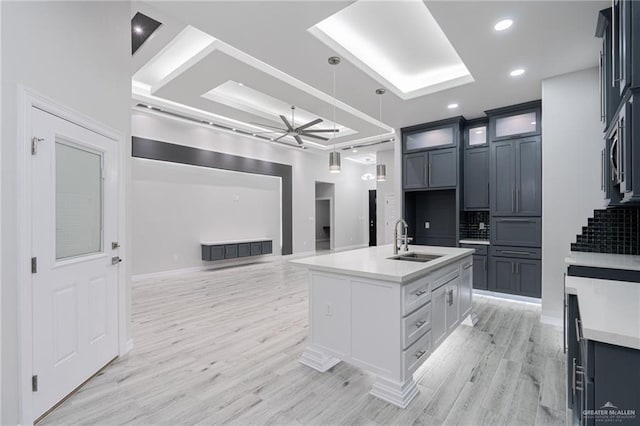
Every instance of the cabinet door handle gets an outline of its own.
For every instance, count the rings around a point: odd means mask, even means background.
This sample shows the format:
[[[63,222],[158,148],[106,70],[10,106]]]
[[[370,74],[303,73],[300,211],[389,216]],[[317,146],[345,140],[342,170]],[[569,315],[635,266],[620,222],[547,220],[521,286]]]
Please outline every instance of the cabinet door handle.
[[[515,212],[515,187],[512,187],[512,211]]]
[[[576,336],[578,342],[580,342],[583,338],[581,327],[581,320],[577,318],[575,318]]]
[[[426,161],[423,173],[423,178],[424,186],[428,186],[428,180],[427,180],[429,164]]]
[[[620,181],[624,180],[625,169],[624,158],[625,141],[624,128],[624,117],[620,117],[617,124],[618,132],[618,139],[619,143],[618,150],[618,166]]]
[[[428,185],[431,186],[432,176],[432,165],[431,160],[429,160],[428,165]]]
[[[565,354],[567,351],[567,316],[568,314],[567,309],[567,305],[566,282],[566,271],[563,275],[563,350]]]
[[[612,62],[611,60],[612,66],[612,87],[615,87],[616,78],[616,74],[615,57],[616,59],[615,51],[616,49],[615,44],[616,28],[615,21],[616,23],[615,10],[615,0],[611,0],[612,12],[612,20],[611,41],[611,45],[612,55],[611,53]]]
[[[418,359],[425,355],[426,354],[426,350],[422,350],[415,353],[415,358]]]
[[[516,265],[516,274],[520,274],[520,264],[518,263],[514,264]]]
[[[574,356],[572,359],[572,371],[571,375],[572,381],[572,393],[575,394],[576,386],[576,379],[575,375],[576,367],[576,359]]]
[[[419,297],[426,293],[428,291],[424,290],[419,290],[414,293],[415,296]]]
[[[485,258],[483,260],[483,268],[486,272],[487,266],[487,260],[485,255]]]
[[[511,262],[511,270],[512,274],[515,274],[515,263],[513,262]]]
[[[519,212],[520,210],[520,190],[518,187],[516,190],[516,212]]]
[[[423,326],[426,322],[426,320],[421,320],[415,323],[416,328],[419,328]]]
[[[604,107],[603,84],[603,52],[601,51],[599,55],[599,79],[600,101],[600,106],[601,122],[605,121]]]
[[[605,169],[604,165],[605,159],[605,151],[604,148],[601,152],[601,190],[604,191],[605,185],[605,174],[604,169]]]
[[[525,251],[505,250],[501,250],[500,253],[504,254],[523,255],[529,255],[532,253]]]

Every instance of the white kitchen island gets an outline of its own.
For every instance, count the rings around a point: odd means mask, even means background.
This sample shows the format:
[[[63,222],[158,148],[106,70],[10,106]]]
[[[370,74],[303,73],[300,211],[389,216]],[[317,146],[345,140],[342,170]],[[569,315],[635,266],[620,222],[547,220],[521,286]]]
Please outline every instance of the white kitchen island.
[[[322,373],[343,360],[377,375],[371,394],[404,409],[419,392],[412,374],[428,357],[435,348],[472,312],[472,249],[423,246],[409,246],[409,252],[442,256],[424,263],[405,260],[393,260],[393,245],[385,245],[299,259],[290,262],[309,269],[309,342],[300,362]]]

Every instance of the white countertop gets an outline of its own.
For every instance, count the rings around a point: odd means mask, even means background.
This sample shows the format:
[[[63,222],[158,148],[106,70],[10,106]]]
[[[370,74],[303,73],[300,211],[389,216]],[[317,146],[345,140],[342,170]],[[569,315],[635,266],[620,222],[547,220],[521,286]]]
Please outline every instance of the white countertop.
[[[246,239],[237,240],[221,241],[217,241],[209,242],[203,241],[199,244],[204,245],[221,245],[230,244],[245,243],[254,242],[269,241],[273,239],[266,237],[262,238],[258,238]]]
[[[489,240],[471,239],[462,239],[464,240],[459,240],[459,243],[462,244],[475,244],[486,245],[490,245],[490,241]]]
[[[577,295],[584,337],[591,340],[632,348],[640,350],[640,283],[605,280],[568,276],[566,280],[566,293]]]
[[[293,264],[316,270],[371,278],[401,283],[409,281],[426,274],[431,271],[474,253],[474,249],[432,246],[421,246],[409,245],[409,252],[439,255],[443,257],[427,262],[419,262],[388,259],[393,256],[393,245],[390,244],[316,256],[289,261]],[[397,254],[402,254],[407,252],[401,251]]]
[[[568,265],[583,266],[587,267],[604,268],[640,271],[640,256],[601,253],[579,252],[572,251],[565,259],[565,263]],[[637,282],[636,285],[640,286]]]

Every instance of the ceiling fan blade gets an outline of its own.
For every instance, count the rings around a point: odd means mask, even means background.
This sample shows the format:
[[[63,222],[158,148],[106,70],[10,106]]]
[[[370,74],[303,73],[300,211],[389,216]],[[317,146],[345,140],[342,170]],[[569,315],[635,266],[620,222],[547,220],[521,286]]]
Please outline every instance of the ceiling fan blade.
[[[292,126],[288,121],[286,117],[283,115],[281,115],[279,116],[286,126],[289,131],[294,131],[293,127]]]
[[[285,132],[285,133],[287,132],[283,130],[279,130],[277,131],[273,131],[257,132],[253,132],[253,134],[267,134],[280,133]]]
[[[339,129],[312,129],[308,130],[304,130],[304,133],[326,133],[324,132],[338,133],[339,131]]]
[[[301,134],[302,136],[316,139],[326,141],[327,141],[330,139],[323,137],[312,134],[306,133],[306,132]]]
[[[319,118],[298,127],[296,130],[303,130],[307,128],[311,127],[322,122],[323,122],[323,120]]]
[[[301,136],[295,135],[294,137],[298,144],[301,145],[303,144],[303,142],[301,138],[299,137]]]
[[[283,129],[280,127],[269,125],[268,124],[256,123],[253,122],[249,124],[251,124],[256,126],[269,128],[279,130],[284,132],[288,129]]]
[[[288,135],[287,134],[287,133],[284,134],[272,140],[275,141],[273,142],[278,141]]]

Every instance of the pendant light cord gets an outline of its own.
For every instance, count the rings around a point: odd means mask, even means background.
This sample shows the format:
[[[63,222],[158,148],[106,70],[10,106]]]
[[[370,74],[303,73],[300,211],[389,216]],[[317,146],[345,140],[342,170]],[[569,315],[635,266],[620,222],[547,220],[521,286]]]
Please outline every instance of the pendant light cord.
[[[336,65],[333,65],[333,119],[333,131],[332,140],[335,139],[336,129],[336,68],[335,70]],[[334,141],[333,148],[334,153],[335,151],[335,143]]]

